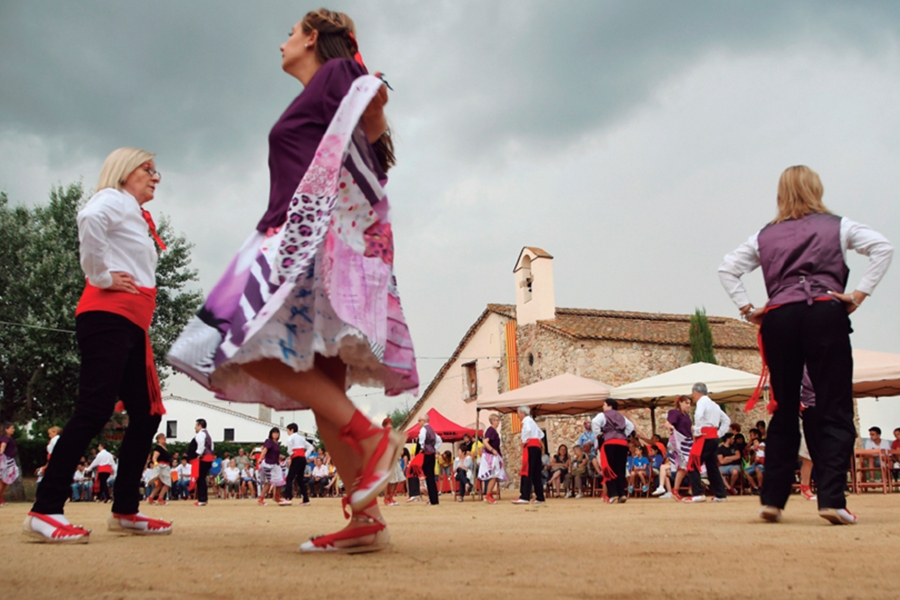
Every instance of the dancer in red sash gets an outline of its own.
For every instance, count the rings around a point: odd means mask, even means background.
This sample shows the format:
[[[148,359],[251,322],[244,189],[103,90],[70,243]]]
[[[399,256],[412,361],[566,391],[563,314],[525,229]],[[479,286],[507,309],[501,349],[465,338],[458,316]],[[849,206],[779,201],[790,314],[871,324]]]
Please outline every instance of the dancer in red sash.
[[[694,441],[689,455],[688,470],[692,491],[692,497],[684,498],[683,502],[703,502],[707,499],[703,492],[700,469],[702,464],[706,466],[707,476],[714,495],[713,502],[721,502],[727,500],[727,490],[719,468],[717,451],[720,437],[727,433],[731,423],[730,419],[718,405],[709,398],[706,383],[695,383],[692,388],[692,398],[695,403],[694,424]]]
[[[45,542],[88,542],[90,530],[70,524],[62,512],[71,491],[72,474],[91,440],[99,433],[112,415],[116,402],[122,400],[130,421],[119,451],[119,465],[109,530],[138,534],[171,534],[171,523],[147,517],[139,512],[141,477],[150,446],[164,410],[148,332],[155,308],[157,251],[166,249],[143,205],[153,199],[160,177],[151,154],[134,148],[120,148],[109,155],[103,166],[95,194],[78,214],[81,265],[88,281],[76,311],[76,337],[81,354],[79,393],[74,412],[56,446],[36,495],[36,501],[22,526],[25,534]]]
[[[189,449],[189,454],[194,453],[190,456],[191,470],[191,487],[196,489],[196,500],[194,505],[199,507],[206,506],[208,502],[208,477],[211,465],[215,458],[213,442],[210,433],[206,430],[207,422],[202,418],[195,421],[195,436]]]
[[[761,498],[761,519],[778,522],[791,491],[800,438],[799,414],[802,378],[805,364],[815,393],[815,414],[804,418],[804,429],[811,457],[817,471],[819,515],[834,524],[853,524],[858,519],[847,510],[844,487],[856,437],[852,391],[853,360],[849,334],[852,330],[849,317],[875,289],[890,265],[894,248],[886,238],[869,227],[832,214],[821,201],[824,191],[819,175],[805,166],[793,166],[783,171],[778,185],[776,218],[725,258],[718,271],[724,287],[745,318],[760,326],[761,353],[770,373],[772,391],[777,402],[766,436],[765,478]],[[739,278],[761,266],[768,296],[766,306],[756,310]],[[868,268],[854,291],[846,293],[849,271],[845,259],[848,249],[869,257]]]
[[[520,490],[520,497],[511,503],[516,504],[544,504],[545,501],[541,471],[543,466],[542,461],[544,432],[539,428],[530,414],[530,408],[526,406],[519,406],[518,413],[522,425],[521,438],[523,446]],[[533,491],[535,500],[530,499]]]
[[[599,455],[603,480],[606,486],[608,503],[624,503],[627,499],[626,466],[628,454],[628,438],[634,431],[634,424],[619,412],[617,400],[608,399],[604,401],[603,412],[599,413],[592,421],[592,430],[598,437],[603,435],[603,443],[600,449]]]
[[[315,448],[306,439],[298,433],[299,429],[297,423],[291,423],[286,426],[288,433],[285,443],[290,459],[290,464],[285,481],[283,496],[286,504],[291,504],[293,496],[293,484],[295,480],[298,482],[302,500],[301,506],[308,506],[310,502],[307,488],[304,478],[304,472],[307,465],[307,456],[313,452]]]

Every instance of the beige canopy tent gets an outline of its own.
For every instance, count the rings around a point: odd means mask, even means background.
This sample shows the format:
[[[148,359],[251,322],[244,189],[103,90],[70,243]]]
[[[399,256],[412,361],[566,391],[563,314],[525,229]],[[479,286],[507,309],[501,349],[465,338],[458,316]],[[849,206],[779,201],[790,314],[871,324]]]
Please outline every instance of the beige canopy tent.
[[[900,355],[895,354],[853,349],[854,364],[853,377],[853,391],[855,397],[887,397],[900,395]]]
[[[602,410],[603,400],[609,396],[611,386],[599,381],[570,374],[564,374],[495,396],[477,400],[477,410],[494,410],[505,413],[514,412],[518,406],[529,406],[534,416],[553,414],[574,415]]]
[[[743,371],[702,362],[695,363],[635,382],[615,388],[610,392],[610,397],[617,399],[626,407],[647,407],[651,409],[651,426],[655,432],[655,410],[657,406],[667,406],[674,407],[674,402],[680,395],[689,395],[693,384],[699,382],[706,383],[710,398],[718,402],[745,402],[753,393],[759,381],[759,375]]]

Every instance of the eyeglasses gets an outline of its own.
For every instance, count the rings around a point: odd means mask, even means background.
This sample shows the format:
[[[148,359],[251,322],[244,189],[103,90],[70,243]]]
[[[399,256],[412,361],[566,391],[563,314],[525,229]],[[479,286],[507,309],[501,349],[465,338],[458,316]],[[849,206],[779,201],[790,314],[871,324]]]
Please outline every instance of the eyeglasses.
[[[150,167],[144,167],[144,169],[151,177],[158,176],[161,180],[161,173],[158,171]]]

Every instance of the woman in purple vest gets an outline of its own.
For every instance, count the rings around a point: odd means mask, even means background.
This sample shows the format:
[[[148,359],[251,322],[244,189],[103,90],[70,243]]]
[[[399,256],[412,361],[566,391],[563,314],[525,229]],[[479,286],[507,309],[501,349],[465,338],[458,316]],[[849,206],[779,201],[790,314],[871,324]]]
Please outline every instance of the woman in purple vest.
[[[885,237],[868,227],[832,214],[822,203],[823,187],[817,174],[803,165],[786,168],[779,181],[776,218],[728,256],[719,268],[720,280],[745,319],[760,326],[761,351],[770,371],[772,390],[778,406],[770,423],[767,437],[766,476],[761,496],[761,517],[768,521],[778,521],[790,495],[800,440],[799,423],[800,390],[805,364],[816,393],[817,407],[815,419],[804,419],[804,428],[819,480],[819,515],[835,524],[854,524],[857,518],[846,509],[844,489],[856,434],[853,421],[851,330],[849,315],[871,294],[890,264],[894,248]],[[761,266],[769,299],[764,308],[755,308],[739,278]],[[845,292],[849,272],[844,256],[849,249],[869,257],[868,268],[854,291]]]

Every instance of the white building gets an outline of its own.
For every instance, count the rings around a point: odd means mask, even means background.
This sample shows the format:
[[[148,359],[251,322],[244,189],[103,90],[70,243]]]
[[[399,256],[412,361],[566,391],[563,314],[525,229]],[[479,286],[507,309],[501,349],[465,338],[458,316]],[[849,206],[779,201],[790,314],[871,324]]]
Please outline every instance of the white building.
[[[158,433],[164,433],[169,441],[188,442],[195,436],[194,426],[197,419],[204,418],[207,423],[207,430],[211,435],[214,442],[227,442],[260,444],[267,438],[271,429],[278,426],[283,440],[287,434],[283,417],[273,416],[271,409],[259,404],[232,403],[218,400],[202,401],[170,395],[163,398],[166,411],[161,420]],[[300,434],[312,439],[312,434],[301,431]],[[271,421],[275,418],[279,419],[278,424]]]

